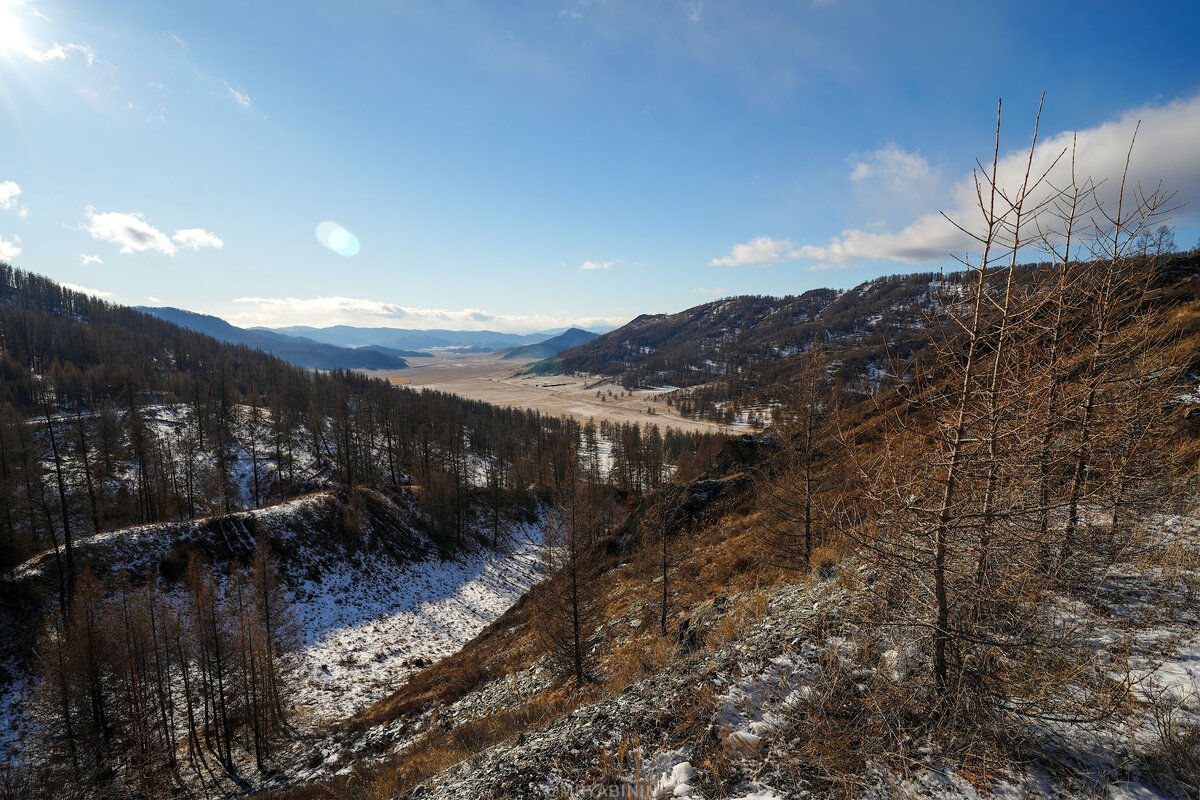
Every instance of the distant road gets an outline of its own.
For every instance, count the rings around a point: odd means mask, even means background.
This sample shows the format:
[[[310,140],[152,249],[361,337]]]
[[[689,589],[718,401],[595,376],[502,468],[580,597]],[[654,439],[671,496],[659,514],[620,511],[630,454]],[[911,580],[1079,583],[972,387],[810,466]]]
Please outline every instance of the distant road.
[[[547,414],[573,417],[585,421],[590,418],[621,423],[651,424],[696,432],[719,432],[726,427],[709,421],[685,419],[674,414],[664,403],[653,400],[656,390],[640,390],[627,397],[624,387],[614,383],[595,385],[596,377],[558,376],[526,376],[518,375],[532,362],[502,361],[499,354],[437,354],[431,358],[407,358],[409,369],[374,371],[370,374],[386,378],[396,385],[428,388],[498,405],[537,410]],[[654,415],[647,412],[647,407],[654,407]],[[596,395],[601,391],[604,401]]]

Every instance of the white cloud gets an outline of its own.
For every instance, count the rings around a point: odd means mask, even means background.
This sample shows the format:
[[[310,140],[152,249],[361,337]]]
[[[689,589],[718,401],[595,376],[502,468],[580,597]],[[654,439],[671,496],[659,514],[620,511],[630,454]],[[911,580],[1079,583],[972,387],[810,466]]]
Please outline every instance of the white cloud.
[[[606,261],[601,261],[587,260],[577,268],[583,270],[605,270],[610,269],[616,264],[621,263],[619,258],[614,260]]]
[[[61,281],[56,282],[64,288],[74,291],[95,296],[101,298],[114,296],[112,292],[94,289],[85,286]]]
[[[0,260],[8,260],[14,258],[19,255],[22,251],[20,244],[20,237],[14,236],[14,241],[8,241],[0,235]]]
[[[144,215],[136,212],[107,212],[97,214],[90,206],[85,213],[88,220],[83,227],[93,238],[120,245],[120,252],[126,254],[137,252],[155,251],[174,257],[181,248],[197,251],[203,247],[222,248],[224,243],[219,236],[200,228],[178,229],[170,237],[147,221]]]
[[[69,43],[65,45],[61,45],[55,42],[49,48],[40,51],[32,48],[25,48],[24,52],[26,56],[38,63],[45,63],[51,61],[61,61],[66,60],[69,54],[77,52],[83,55],[89,67],[95,63],[95,51],[90,45],[79,43]]]
[[[247,108],[251,106],[252,102],[250,96],[246,93],[226,82],[224,85],[235,102],[242,106]]]
[[[562,9],[559,13],[559,17],[578,20],[583,18],[582,12],[572,9]]]
[[[710,266],[731,266],[731,267],[778,262],[792,246],[791,242],[787,239],[777,240],[767,236],[760,236],[746,243],[736,244],[732,247],[730,255],[710,260]]]
[[[1163,180],[1166,190],[1178,192],[1172,205],[1188,204],[1181,213],[1192,214],[1200,196],[1200,95],[1162,105],[1151,105],[1129,111],[1112,120],[1078,132],[1075,159],[1076,174],[1102,182],[1099,199],[1111,207],[1114,202],[1129,145],[1139,119],[1141,123],[1126,185],[1150,190]],[[850,227],[821,245],[805,244],[787,252],[787,258],[810,259],[841,267],[862,260],[888,259],[908,263],[927,263],[946,259],[949,255],[972,250],[972,240],[943,218],[940,212],[932,208],[896,232],[874,232]],[[970,229],[978,218],[974,179],[967,173],[948,191],[939,204],[951,218]],[[1002,155],[998,165],[998,184],[1013,195],[1024,177],[1027,151],[1017,150]],[[1042,138],[1032,172],[1039,176],[1071,144],[1074,133],[1069,131]],[[1063,186],[1069,181],[1070,159],[1065,158],[1050,172],[1048,184],[1033,199],[1034,204],[1049,195],[1051,185]],[[920,165],[900,157],[868,162],[858,180],[874,175],[885,163],[896,169],[909,168],[920,174]],[[1021,124],[1032,120],[1017,120],[1018,129],[1024,134]]]
[[[573,317],[565,314],[503,315],[476,309],[455,310],[411,307],[368,299],[333,296],[329,297],[295,298],[242,297],[232,301],[247,309],[225,317],[234,324],[244,326],[257,325],[272,327],[307,325],[322,327],[341,324],[368,327],[394,327],[416,329],[445,328],[465,330],[491,330],[526,332],[566,326],[619,325],[629,320],[622,317]]]
[[[898,233],[877,233],[856,229],[846,229],[823,246],[805,245],[787,252],[788,259],[812,259],[841,265],[860,260],[888,259],[908,263],[927,263],[947,258],[951,253],[960,252],[970,246],[970,240],[937,212],[921,217]]]
[[[21,187],[16,183],[12,181],[4,181],[0,183],[0,209],[10,209],[17,205],[18,199],[22,193]]]
[[[727,290],[723,288],[695,288],[693,293],[718,297],[727,294]]]
[[[153,296],[147,296],[146,299],[148,302],[160,305],[164,303],[164,301],[157,297]]]
[[[686,16],[689,22],[694,23],[700,22],[703,14],[703,0],[680,0],[680,4],[684,10]]]
[[[104,264],[103,259],[98,255],[80,254],[80,262],[82,265],[95,264]]]
[[[894,143],[889,143],[883,147],[869,153],[856,155],[853,161],[853,167],[850,177],[852,181],[862,181],[872,177],[879,177],[891,184],[900,184],[912,182],[926,182],[936,178],[936,172],[925,158],[914,152],[908,152]]]
[[[110,212],[97,214],[89,207],[86,212],[87,222],[83,227],[93,238],[120,245],[120,252],[125,254],[137,252],[157,251],[172,257],[177,253],[177,247],[166,234],[154,227],[140,213]]]
[[[177,230],[171,238],[181,247],[197,251],[202,247],[222,248],[224,243],[222,239],[215,234],[199,228]]]

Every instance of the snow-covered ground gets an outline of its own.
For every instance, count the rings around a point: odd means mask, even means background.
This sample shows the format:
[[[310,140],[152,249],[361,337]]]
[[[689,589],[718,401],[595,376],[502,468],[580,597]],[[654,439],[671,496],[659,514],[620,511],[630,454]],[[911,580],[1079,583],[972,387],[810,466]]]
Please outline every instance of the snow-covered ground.
[[[303,645],[296,662],[301,676],[293,696],[297,711],[313,722],[343,719],[392,693],[409,676],[420,669],[413,661],[428,664],[456,651],[505,611],[541,577],[543,525],[537,523],[513,527],[505,552],[477,551],[455,560],[432,558],[384,570],[373,568],[369,560],[343,564],[323,574],[318,581],[306,580],[296,588],[294,609],[302,630]]]
[[[1178,728],[1200,724],[1200,599],[1197,595],[1195,566],[1200,558],[1200,515],[1159,515],[1149,521],[1150,553],[1150,563],[1126,563],[1109,573],[1096,601],[1104,616],[1082,603],[1063,605],[1086,620],[1098,655],[1119,645],[1130,648],[1125,672],[1112,674],[1116,683],[1128,679],[1134,699],[1125,715],[1114,718],[1101,727],[1042,721],[1053,762],[1013,766],[997,775],[989,790],[982,790],[946,764],[944,770],[917,768],[904,777],[881,771],[863,776],[863,800],[893,800],[902,797],[960,800],[1043,797],[1061,800],[1142,800],[1187,797],[1187,788],[1164,784],[1160,776],[1140,771],[1146,756],[1160,746],[1164,719]],[[822,691],[824,663],[839,663],[853,675],[903,667],[904,655],[885,653],[877,665],[862,662],[858,628],[847,624],[837,634],[818,641],[800,641],[773,655],[738,642],[733,648],[744,652],[737,669],[715,677],[717,710],[712,721],[726,752],[743,761],[756,776],[737,787],[727,796],[752,800],[777,800],[786,796],[770,785],[771,768],[768,744],[775,738],[794,734],[794,713]],[[702,767],[690,745],[679,748],[638,748],[634,767],[623,776],[632,796],[705,798],[694,784]],[[805,600],[793,598],[786,605],[799,608]]]
[[[139,526],[82,537],[76,544],[78,554],[101,571],[112,567],[155,575],[159,561],[174,547],[217,535],[247,540],[230,543],[241,550],[253,546],[253,533],[270,535],[291,554],[283,566],[291,591],[299,648],[291,658],[296,674],[287,698],[296,711],[294,722],[306,737],[317,735],[331,722],[342,719],[391,694],[409,675],[458,650],[519,599],[542,575],[544,518],[504,526],[498,551],[479,546],[452,559],[441,559],[434,544],[418,531],[410,530],[407,557],[360,547],[347,554],[323,529],[338,510],[330,492],[319,492],[269,507],[227,515],[217,527],[200,520]],[[29,731],[20,694],[30,678],[16,663],[0,662],[0,763],[8,763],[20,750],[20,739]],[[11,572],[5,579],[20,581],[39,580],[52,555],[46,552]],[[405,518],[406,510],[396,506],[397,521]]]

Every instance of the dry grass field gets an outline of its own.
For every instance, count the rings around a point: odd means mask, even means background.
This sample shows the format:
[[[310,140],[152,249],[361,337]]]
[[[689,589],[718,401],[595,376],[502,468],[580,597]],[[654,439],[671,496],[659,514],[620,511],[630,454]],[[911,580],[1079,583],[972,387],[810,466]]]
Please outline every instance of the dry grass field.
[[[377,371],[372,374],[389,379],[393,384],[437,390],[498,405],[540,410],[544,413],[586,420],[590,418],[620,423],[655,424],[689,431],[716,432],[723,427],[708,421],[681,418],[662,402],[653,399],[658,392],[651,390],[635,391],[630,394],[621,386],[597,376],[531,376],[522,374],[530,362],[503,359],[497,354],[460,354],[442,352],[430,358],[409,358],[410,368],[396,371]]]

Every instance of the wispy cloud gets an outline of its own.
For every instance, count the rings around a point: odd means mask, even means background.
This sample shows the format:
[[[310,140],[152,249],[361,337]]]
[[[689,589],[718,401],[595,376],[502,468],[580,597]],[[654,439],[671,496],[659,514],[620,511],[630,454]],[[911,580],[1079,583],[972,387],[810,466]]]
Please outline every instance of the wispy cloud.
[[[80,254],[80,262],[82,265],[97,264],[104,264],[103,259],[98,255]]]
[[[201,228],[179,229],[170,238],[181,247],[197,251],[204,247],[219,249],[223,247],[224,243],[220,237]]]
[[[217,235],[199,228],[179,229],[171,237],[152,225],[143,214],[135,212],[113,212],[97,213],[90,207],[85,211],[86,221],[83,227],[93,238],[119,245],[121,254],[153,251],[174,257],[181,246],[196,251],[203,247],[221,248],[224,243]]]
[[[157,305],[161,305],[164,301],[159,298],[155,296],[147,296],[146,301]]]
[[[224,84],[229,94],[237,103],[243,107],[248,108],[253,104],[249,95],[243,91],[225,82]]]
[[[476,309],[446,309],[413,307],[367,299],[336,296],[306,298],[241,297],[232,301],[245,309],[227,317],[233,324],[278,327],[293,325],[308,325],[322,327],[341,324],[368,327],[394,327],[419,329],[442,328],[473,330],[488,329],[515,332],[524,332],[571,326],[618,325],[628,321],[623,317],[574,317],[564,314],[507,315]]]
[[[82,285],[60,281],[57,283],[64,288],[78,292],[91,295],[102,298],[114,296],[112,292],[105,291],[91,288]]]
[[[692,291],[697,294],[720,297],[727,294],[727,290],[724,288],[696,288]]]
[[[579,265],[578,269],[583,270],[606,270],[610,269],[615,265],[621,263],[621,259],[613,259],[615,260],[604,261],[586,260],[583,264]]]
[[[12,241],[7,240],[2,236],[0,236],[0,260],[9,260],[18,256],[22,252],[20,236],[14,236]]]
[[[65,61],[71,53],[80,53],[85,59],[89,67],[95,63],[95,51],[90,45],[83,43],[69,43],[63,46],[56,42],[44,50],[38,50],[31,47],[25,48],[23,52],[28,57],[38,63],[44,63],[52,61]]]
[[[792,243],[787,239],[777,240],[767,236],[760,236],[748,242],[734,245],[729,255],[712,259],[709,265],[735,267],[760,264],[776,263],[781,260],[787,251],[792,247]]]
[[[851,181],[859,182],[874,177],[882,178],[891,184],[901,184],[915,181],[926,182],[936,178],[936,171],[927,160],[915,152],[906,151],[895,143],[888,143],[884,147],[868,153],[855,155],[852,159]]]
[[[577,20],[582,19],[583,15],[578,10],[570,9],[561,9],[558,15],[562,18],[567,18]]]
[[[680,6],[684,9],[685,15],[689,22],[693,23],[698,23],[702,19],[703,13],[703,0],[680,0]]]

